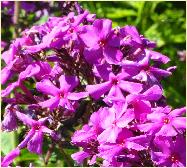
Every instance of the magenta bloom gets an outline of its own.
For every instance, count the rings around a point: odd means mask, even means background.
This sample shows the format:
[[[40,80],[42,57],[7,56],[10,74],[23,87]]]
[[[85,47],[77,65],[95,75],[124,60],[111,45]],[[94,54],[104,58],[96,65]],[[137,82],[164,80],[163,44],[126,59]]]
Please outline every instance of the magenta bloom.
[[[71,93],[73,89],[77,86],[79,82],[76,76],[69,76],[61,75],[59,79],[60,84],[60,88],[57,88],[49,79],[45,79],[40,82],[39,81],[36,85],[37,90],[44,93],[44,94],[51,95],[51,98],[45,101],[38,103],[43,107],[49,107],[51,110],[59,106],[59,105],[68,109],[74,111],[74,108],[71,103],[72,99],[74,101],[78,100],[87,96],[87,92]]]
[[[103,109],[104,115],[105,116],[102,120],[101,126],[104,130],[97,138],[99,142],[106,142],[115,143],[117,138],[118,138],[118,134],[122,131],[122,128],[127,127],[129,122],[131,122],[134,118],[134,114],[131,109],[126,109],[125,104],[124,105],[116,104],[111,108],[109,109],[105,108]]]
[[[119,49],[120,43],[120,39],[113,33],[112,28],[112,24],[111,20],[105,19],[99,19],[94,21],[93,25],[88,25],[84,27],[82,33],[81,31],[80,37],[83,41],[85,44],[87,48],[84,51],[84,55],[86,59],[89,63],[99,63],[103,57],[104,57],[109,64],[118,64],[119,62],[122,58],[122,53]]]
[[[7,105],[5,109],[5,113],[4,120],[2,122],[2,126],[5,131],[12,131],[16,129],[17,129],[17,121],[16,117],[15,110],[17,110],[17,107],[11,106],[12,105]]]
[[[148,123],[138,125],[138,127],[141,131],[146,132],[150,134],[154,134],[157,136],[176,136],[180,130],[185,130],[186,128],[186,117],[184,117],[180,116],[184,113],[185,113],[186,109],[184,106],[184,108],[176,109],[172,111],[170,110],[172,109],[167,106],[164,108],[160,107],[156,108],[156,110],[150,114],[147,115]]]
[[[153,151],[151,154],[151,156],[154,162],[159,166],[176,167],[185,167],[186,165],[186,143],[185,138],[181,137],[182,136],[178,136],[177,135],[176,140],[172,140],[170,137],[166,139],[159,137],[155,138],[154,142],[155,144],[159,149],[159,151]]]
[[[125,127],[121,133],[120,131],[120,133],[116,142],[117,143],[105,143],[100,145],[99,148],[100,156],[105,159],[109,161],[111,161],[115,158],[114,157],[118,156],[122,154],[124,155],[124,149],[134,150],[139,151],[146,149],[148,146],[149,139],[146,135],[134,136],[133,138],[133,135],[131,131],[130,131],[126,128]]]
[[[18,146],[20,148],[24,148],[26,145],[28,149],[31,152],[38,154],[42,154],[42,150],[43,138],[44,133],[45,133],[49,134],[52,138],[57,139],[57,136],[54,131],[51,130],[45,126],[45,122],[47,121],[47,118],[42,118],[37,121],[30,118],[26,115],[17,111],[16,114],[17,118],[23,122],[26,125],[32,128],[30,130],[28,133],[25,138]]]
[[[110,73],[109,77],[109,81],[100,84],[92,85],[87,85],[86,89],[89,93],[94,99],[98,99],[104,94],[108,92],[108,97],[113,96],[124,99],[124,98],[123,94],[121,90],[122,90],[129,93],[139,93],[142,89],[142,84],[134,82],[122,80],[125,78],[127,78],[128,74],[124,73],[119,73],[119,74],[115,76],[113,73]]]

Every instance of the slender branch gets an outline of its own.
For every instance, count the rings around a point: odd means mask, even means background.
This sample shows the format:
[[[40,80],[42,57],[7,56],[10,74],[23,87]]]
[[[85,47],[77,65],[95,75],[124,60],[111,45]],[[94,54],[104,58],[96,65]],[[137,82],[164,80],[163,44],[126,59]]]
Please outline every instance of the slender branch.
[[[47,165],[51,155],[54,148],[54,143],[53,143],[49,145],[49,148],[47,152],[46,156],[44,160],[45,165]]]
[[[67,164],[68,167],[71,167],[73,164],[71,159],[70,161],[70,159],[66,154],[61,146],[62,145],[58,143],[60,153],[64,156],[64,159]]]
[[[18,36],[19,22],[20,7],[20,2],[19,1],[15,1],[14,6],[14,15],[13,19],[14,25],[14,38],[17,38]]]

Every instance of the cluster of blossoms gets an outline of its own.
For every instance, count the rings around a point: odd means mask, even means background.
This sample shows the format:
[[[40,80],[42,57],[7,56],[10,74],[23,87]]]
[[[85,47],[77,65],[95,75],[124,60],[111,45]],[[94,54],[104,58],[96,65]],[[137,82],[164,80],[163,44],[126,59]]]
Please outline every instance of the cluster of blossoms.
[[[58,15],[62,16],[63,15],[67,15],[67,12],[72,11],[74,11],[77,6],[77,3],[75,2],[56,1],[48,2],[46,1],[36,2],[19,1],[19,13],[22,13],[20,18],[20,16],[19,15],[19,28],[20,32],[26,28],[31,23],[27,23],[29,22],[28,16],[29,14],[29,18],[32,18],[32,23],[38,22],[41,18],[41,17],[45,17],[54,16],[54,14],[57,10],[58,11]],[[1,25],[2,23],[2,28],[6,27],[6,29],[10,29],[10,26],[14,24],[18,24],[18,23],[15,23],[15,18],[14,20],[15,14],[15,7],[16,5],[14,1],[2,1],[1,4],[1,12],[2,18]],[[1,50],[5,49],[7,48],[9,43],[4,41],[1,41]],[[10,33],[9,35],[5,30],[5,34],[6,32],[10,37]],[[24,13],[28,14],[24,16]]]
[[[155,42],[150,41],[140,34],[134,26],[128,26],[112,28],[112,21],[108,19],[96,19],[95,14],[92,14],[79,8],[77,16],[72,12],[63,17],[51,17],[45,24],[41,25],[35,26],[22,32],[22,37],[15,40],[10,46],[9,50],[3,53],[2,57],[6,65],[2,70],[1,75],[1,82],[5,87],[1,94],[3,102],[7,104],[2,127],[4,131],[12,131],[22,124],[28,126],[28,131],[17,147],[6,156],[2,158],[2,166],[8,166],[20,153],[21,149],[26,148],[31,152],[38,154],[42,154],[42,146],[44,135],[49,135],[57,144],[62,138],[59,129],[59,122],[62,127],[77,114],[83,101],[87,102],[86,110],[89,117],[88,124],[83,125],[82,129],[75,132],[71,139],[72,144],[83,149],[71,156],[78,164],[82,164],[86,160],[89,165],[97,164],[100,166],[167,166],[185,166],[186,151],[185,142],[186,120],[185,116],[186,108],[173,109],[166,104],[166,99],[163,95],[163,89],[161,83],[162,78],[170,76],[177,67],[170,67],[165,70],[160,68],[161,64],[166,64],[170,59],[166,56],[153,50],[156,46]]]

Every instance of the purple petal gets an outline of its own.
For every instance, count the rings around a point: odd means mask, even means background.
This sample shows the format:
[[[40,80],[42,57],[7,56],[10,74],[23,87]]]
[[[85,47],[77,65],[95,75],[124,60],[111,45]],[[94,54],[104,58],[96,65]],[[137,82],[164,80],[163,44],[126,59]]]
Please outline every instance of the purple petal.
[[[155,51],[149,50],[146,49],[146,52],[149,52],[151,56],[151,58],[152,60],[161,62],[165,64],[169,62],[170,60],[168,57],[160,53]]]
[[[103,56],[102,49],[97,46],[92,47],[94,48],[85,48],[83,53],[85,58],[88,63],[93,64],[97,64],[99,63],[101,58],[103,58]]]
[[[111,66],[108,64],[104,64],[100,65],[96,65],[94,68],[94,70],[93,70],[95,75],[105,80],[106,81],[110,80],[109,79],[109,75],[111,72]]]
[[[106,60],[109,64],[119,64],[123,56],[122,52],[117,48],[112,47],[108,46],[105,46],[103,52],[103,54]]]
[[[16,157],[20,155],[20,151],[19,148],[17,148],[13,150],[3,158],[3,162],[2,160],[1,165],[3,167],[8,167],[13,161]]]
[[[68,99],[73,100],[78,100],[82,98],[84,98],[88,96],[88,93],[86,92],[79,92],[77,93],[69,93],[67,97]]]
[[[106,142],[115,143],[119,133],[121,132],[121,128],[119,128],[115,126],[113,127],[112,127],[108,129],[107,129],[100,134],[97,139],[99,142]]]
[[[92,98],[93,97],[95,99],[99,99],[103,94],[110,90],[111,86],[112,86],[110,82],[104,82],[104,83],[93,85],[88,85],[86,86],[86,90],[88,91]]]
[[[39,74],[40,68],[37,64],[34,63],[30,65],[24,70],[26,71],[22,71],[19,76],[19,80],[25,80],[25,79],[33,76],[37,74],[38,72]]]
[[[79,164],[81,164],[82,163],[84,159],[88,158],[90,155],[89,153],[82,151],[78,152],[77,152],[71,155],[72,159],[74,160]]]
[[[42,148],[43,138],[43,134],[41,130],[40,130],[36,132],[35,132],[34,136],[32,138],[28,143],[27,147],[29,151],[40,155],[41,153],[42,155]]]
[[[12,72],[7,66],[5,67],[1,70],[1,84],[5,84],[7,80],[11,77],[12,73]]]
[[[159,132],[158,132],[154,135],[159,136],[176,136],[177,134],[177,133],[173,127],[171,126],[173,125],[167,124],[165,125],[163,125]]]
[[[135,117],[133,112],[130,110],[128,110],[124,113],[126,114],[121,115],[123,116],[121,117],[117,120],[117,123],[116,123],[118,127],[123,128],[127,126],[129,122],[131,122],[134,118]]]
[[[18,82],[14,82],[14,83],[9,84],[5,89],[1,91],[1,96],[4,97],[10,94],[12,90],[13,90],[20,85],[19,84]]]
[[[179,128],[186,129],[186,117],[177,117],[172,120],[172,125],[177,128],[179,129],[181,129]]]
[[[57,134],[55,133],[56,132],[44,126],[41,126],[41,131],[48,134],[55,140],[59,140],[59,138]]]
[[[181,108],[177,109],[176,109],[170,112],[169,115],[174,116],[180,116],[186,112],[186,107]]]
[[[108,45],[112,47],[119,47],[120,45],[120,41],[119,37],[118,37],[115,35],[111,36],[110,37],[108,40]]]
[[[160,124],[151,123],[147,123],[145,124],[141,124],[137,125],[137,127],[139,130],[143,132],[147,132],[151,134],[155,133],[162,125]]]
[[[162,91],[158,85],[155,85],[153,86],[147,90],[143,93],[144,96],[143,97],[147,100],[151,101],[158,100],[162,97]]]
[[[94,28],[94,27],[90,25],[85,25],[87,26],[82,27],[82,32],[80,33],[80,37],[81,39],[89,49],[89,47],[92,48],[97,45],[98,45],[99,38],[98,34]]]
[[[106,38],[111,31],[112,29],[112,21],[108,19],[98,19],[94,21],[93,25],[95,29],[97,34],[98,34],[100,39],[106,39]]]
[[[37,123],[37,122],[29,117],[25,114],[21,113],[17,111],[15,112],[18,119],[20,120],[25,124],[32,127],[33,125]]]
[[[133,38],[134,41],[140,44],[142,44],[142,41],[138,32],[136,28],[137,27],[131,26],[126,26],[122,28],[123,33],[125,33],[126,37],[128,35],[132,36],[130,37]]]
[[[140,120],[140,122],[144,122],[147,118],[147,114],[151,113],[151,104],[149,102],[143,101],[138,101],[134,103],[133,104],[135,116],[136,119]]]
[[[126,140],[125,145],[128,149],[133,149],[139,151],[146,149],[146,148],[139,144],[133,142],[127,141]]]
[[[10,109],[12,108],[6,108],[4,120],[2,121],[2,125],[3,129],[5,129],[7,131],[12,131],[16,129],[17,127],[17,123],[16,116],[13,110]]]
[[[38,52],[46,48],[47,46],[43,43],[39,43],[41,44],[30,46],[25,46],[25,50],[23,51],[27,54],[30,54]]]
[[[124,96],[121,90],[117,85],[113,85],[108,94],[108,96],[104,99],[109,102],[114,101],[115,101],[116,98],[117,102],[119,100],[120,101],[121,100],[125,100]]]
[[[115,116],[115,111],[110,110],[112,109],[109,110],[104,108],[102,112],[104,113],[102,114],[104,117],[103,116],[101,126],[103,129],[107,129],[111,127],[112,127],[113,122],[114,122],[116,117]]]
[[[58,94],[60,91],[60,89],[59,89],[55,86],[54,85],[50,80],[46,79],[42,80],[41,82],[37,82],[36,84],[36,88],[37,90],[46,94],[53,95],[54,96],[58,95]]]
[[[137,93],[141,92],[142,88],[142,84],[133,82],[125,81],[121,80],[119,84],[119,86],[121,89],[130,93]]]
[[[124,149],[121,145],[115,144],[102,144],[99,146],[99,150],[100,154],[102,157],[103,158],[107,160],[111,160],[116,156]]]
[[[60,89],[62,89],[68,91],[72,91],[79,83],[79,81],[77,77],[75,76],[69,76],[61,75],[59,79],[60,83]]]
[[[34,135],[35,133],[35,129],[32,128],[28,133],[24,139],[18,146],[20,149],[24,148],[28,145],[27,144],[31,139]]]
[[[38,103],[38,104],[44,108],[49,107],[47,108],[51,108],[49,109],[52,110],[57,107],[58,107],[60,100],[58,97],[54,97],[52,98],[51,98],[45,101]]]
[[[150,72],[151,72],[155,75],[160,76],[158,77],[162,76],[160,77],[166,77],[172,75],[172,73],[168,71],[157,68],[153,67],[150,67]]]

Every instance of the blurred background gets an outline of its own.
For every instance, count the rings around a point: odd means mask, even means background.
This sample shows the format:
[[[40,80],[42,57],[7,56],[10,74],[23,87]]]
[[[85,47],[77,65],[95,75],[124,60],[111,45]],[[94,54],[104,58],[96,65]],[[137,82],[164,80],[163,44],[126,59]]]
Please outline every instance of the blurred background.
[[[113,27],[119,26],[132,25],[136,26],[140,33],[149,39],[157,42],[157,46],[156,50],[169,57],[172,60],[162,68],[166,68],[170,66],[177,66],[177,68],[169,78],[163,79],[162,83],[164,87],[164,93],[167,99],[168,104],[174,108],[180,107],[186,105],[186,17],[186,2],[184,1],[168,2],[170,1],[158,2],[132,2],[128,1],[118,2],[106,2],[82,1],[80,3],[84,9],[88,9],[92,13],[96,13],[98,18],[110,18],[113,22]],[[61,16],[67,14],[64,9],[69,7],[67,3],[58,1],[56,2],[21,2],[20,9],[17,17],[18,21],[15,20],[14,2],[9,2],[5,1],[1,3],[1,50],[2,52],[8,49],[12,39],[19,36],[21,31],[34,25],[41,24],[48,20],[48,16]],[[28,153],[27,150],[23,150],[21,156],[16,160],[23,166],[28,166],[28,164],[32,162],[34,166],[45,166],[45,165],[37,155]],[[67,162],[72,162],[71,158],[67,158],[63,159],[61,155],[55,152],[50,158],[48,166],[67,166]],[[12,140],[10,145],[6,145],[10,135],[5,133],[2,142],[2,152],[5,154],[12,149],[16,142]],[[76,149],[66,149],[67,155],[73,153]],[[19,26],[18,32],[15,32],[15,26]],[[7,135],[8,139],[5,139]],[[70,1],[69,5],[71,5]]]

